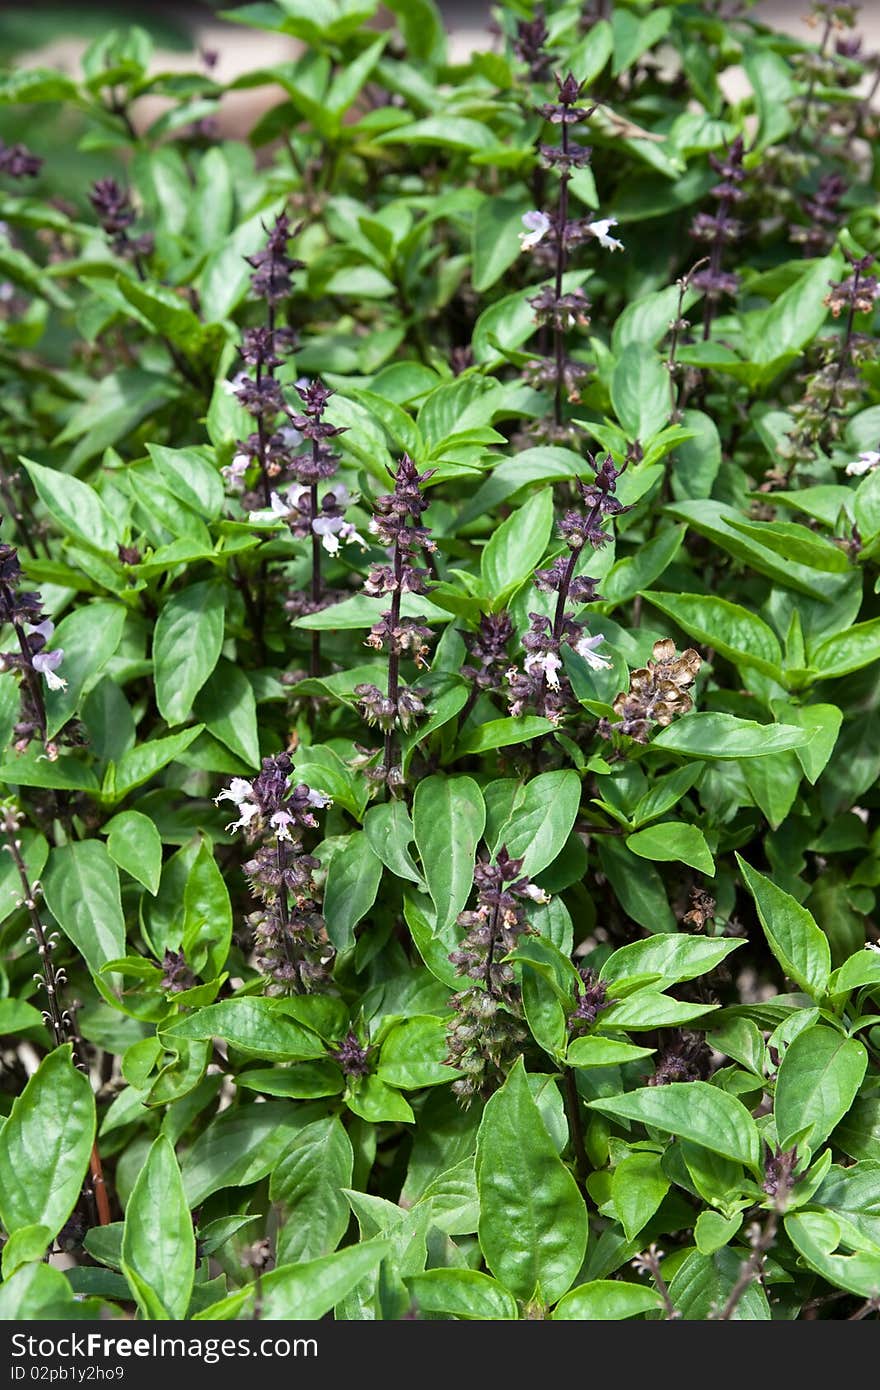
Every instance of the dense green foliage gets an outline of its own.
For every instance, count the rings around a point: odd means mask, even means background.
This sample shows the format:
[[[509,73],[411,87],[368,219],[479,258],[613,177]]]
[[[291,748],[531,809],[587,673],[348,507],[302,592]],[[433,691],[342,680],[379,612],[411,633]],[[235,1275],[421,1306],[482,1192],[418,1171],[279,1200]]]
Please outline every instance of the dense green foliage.
[[[880,1309],[880,962],[876,908],[880,750],[880,375],[874,349],[878,191],[871,73],[840,6],[823,4],[804,41],[772,33],[740,6],[594,3],[500,5],[494,47],[452,64],[433,0],[276,0],[231,11],[234,22],[302,41],[298,55],[235,81],[264,102],[246,138],[218,140],[210,122],[225,92],[210,73],[160,73],[144,30],[100,35],[76,76],[11,66],[0,79],[0,376],[2,856],[0,862],[1,1317],[284,1318],[850,1318]]]

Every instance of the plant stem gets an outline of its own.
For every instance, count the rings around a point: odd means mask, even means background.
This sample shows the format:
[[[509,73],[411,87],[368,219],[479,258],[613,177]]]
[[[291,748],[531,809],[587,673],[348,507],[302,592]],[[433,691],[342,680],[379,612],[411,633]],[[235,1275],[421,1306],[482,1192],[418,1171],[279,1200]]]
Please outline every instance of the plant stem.
[[[814,70],[810,77],[808,88],[797,124],[791,137],[793,143],[798,140],[807,118],[812,101],[816,83],[816,74]],[[823,57],[829,40],[833,25],[833,20],[829,17],[826,22],[819,49],[819,58]]]
[[[41,540],[46,557],[49,558],[51,553],[45,538],[40,538],[34,515],[23,489],[18,499],[14,491],[12,479],[6,473],[4,456],[0,450],[0,495],[3,499],[6,509],[16,528],[16,535],[20,534],[23,547],[29,551],[33,557],[37,557],[36,538]],[[34,534],[29,530],[34,527]]]
[[[574,572],[580,553],[580,548],[571,550],[567,563],[562,583],[558,592],[552,634],[555,640],[561,636],[564,623],[566,602]],[[590,519],[595,519],[595,507]]]
[[[384,752],[385,783],[388,787],[388,778],[393,767],[394,747],[394,732],[397,721],[397,708],[399,692],[399,665],[400,655],[395,645],[394,634],[399,625],[401,602],[401,587],[403,567],[403,558],[399,544],[396,540],[394,550],[394,564],[395,586],[393,591],[390,614],[391,642],[389,653],[387,696],[393,710],[393,724],[385,731]]]
[[[266,465],[266,444],[264,420],[261,413],[257,418],[257,427],[260,475],[264,504],[268,507],[271,503],[271,488]],[[256,366],[256,385],[260,385],[262,378],[262,365],[258,362]]]
[[[812,437],[816,443],[821,439],[827,419],[834,408],[837,389],[844,372],[851,359],[851,347],[856,309],[856,301],[862,269],[856,264],[853,271],[853,283],[850,297],[843,341],[826,403],[821,418],[815,427]],[[798,460],[794,458],[791,462],[786,474],[789,479],[796,469]]]
[[[851,345],[859,284],[861,276],[861,268],[856,264],[853,274],[853,282],[842,349],[839,357],[830,395],[825,413],[826,417],[831,410],[835,390],[851,357]]]
[[[565,235],[568,213],[568,186],[571,176],[569,167],[564,167],[560,176],[560,190],[557,225],[555,295],[557,302],[561,297],[566,258]],[[557,320],[554,324],[554,340],[556,373],[554,407],[554,421],[557,426],[561,426],[563,422],[562,398],[564,361],[565,335]],[[561,131],[562,152],[567,155],[568,151],[568,130],[567,123],[563,121]]]
[[[676,359],[680,329],[683,319],[684,299],[694,273],[709,262],[709,257],[703,257],[693,265],[687,273],[678,280],[678,299],[675,319],[672,326],[668,356],[665,364],[669,375],[672,421],[676,422],[681,416],[684,406],[684,401],[679,401],[680,393],[675,383],[675,378],[677,366]]]
[[[110,113],[121,120],[128,136],[133,143],[137,144],[139,137],[129,114],[126,103],[117,93],[115,89],[111,89],[111,97],[108,109]]]
[[[494,956],[498,919],[499,906],[497,902],[493,907],[489,931],[489,937],[484,975],[484,982],[487,993],[493,997],[497,997],[497,991],[493,988],[492,979],[492,968],[494,961]]]
[[[6,849],[12,856],[21,884],[24,904],[30,920],[30,926],[40,959],[44,985],[47,993],[48,1005],[46,1017],[56,1045],[60,1045],[68,1039],[68,1029],[60,1003],[60,982],[52,957],[52,944],[46,936],[36,905],[36,899],[30,884],[25,863],[21,851],[21,841],[17,838],[18,824],[13,814],[6,810],[4,815],[3,828],[6,834]]]
[[[562,634],[565,616],[565,610],[570,588],[578,560],[582,552],[583,547],[579,547],[571,551],[558,593],[552,633],[554,639],[559,639]],[[591,510],[587,520],[587,529],[591,530],[600,515],[601,503],[596,503]]]
[[[707,293],[704,304],[703,327],[702,337],[704,341],[709,341],[711,329],[717,303],[713,293]],[[711,273],[716,276],[720,270],[723,246],[720,237],[716,237],[711,249],[709,260]],[[732,201],[726,196],[720,202],[716,216],[719,225],[723,225]]]
[[[650,1273],[656,1289],[662,1300],[664,1305],[666,1320],[678,1320],[680,1316],[673,1302],[667,1285],[660,1268],[660,1260],[662,1252],[658,1251],[657,1246],[653,1243],[632,1263],[637,1267]]]
[[[47,729],[47,718],[43,693],[39,677],[33,668],[31,654],[24,629],[20,623],[12,622],[24,663],[23,674],[34,708],[42,742],[45,746],[48,740]],[[8,591],[4,585],[4,598],[8,601]]]
[[[862,1320],[868,1317],[872,1313],[876,1313],[880,1308],[880,1298],[875,1296],[866,1300],[863,1305],[846,1320]]]
[[[288,939],[289,905],[287,889],[284,877],[286,854],[282,840],[276,840],[276,862],[279,876],[278,891],[278,897],[281,931],[281,941],[287,963],[294,964],[290,949],[290,943]],[[300,983],[298,975],[294,983],[295,991],[300,993]]]
[[[310,595],[313,605],[319,605],[322,593],[321,560],[321,545],[319,536],[314,532],[313,524],[318,514],[318,496],[317,483],[313,482],[310,487],[310,526],[311,532],[312,566]],[[321,657],[320,648],[320,631],[312,630],[311,638],[310,675],[314,678],[320,674]],[[313,457],[317,462],[318,452],[318,440],[312,440]]]
[[[576,1175],[580,1188],[584,1191],[589,1167],[585,1146],[575,1074],[571,1067],[565,1066],[563,1070],[565,1093],[565,1107],[571,1140],[575,1156]]]
[[[723,1307],[716,1320],[731,1320],[735,1311],[746,1291],[755,1280],[760,1278],[767,1253],[774,1243],[778,1228],[779,1212],[775,1209],[770,1211],[763,1228],[759,1230],[752,1243],[752,1252],[748,1259],[741,1264],[738,1276]]]

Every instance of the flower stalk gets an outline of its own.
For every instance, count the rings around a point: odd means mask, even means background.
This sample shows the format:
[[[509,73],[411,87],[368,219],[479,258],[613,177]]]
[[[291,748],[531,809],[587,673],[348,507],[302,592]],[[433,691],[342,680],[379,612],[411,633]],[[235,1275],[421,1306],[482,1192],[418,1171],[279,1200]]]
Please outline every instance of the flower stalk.
[[[419,523],[428,503],[421,488],[435,470],[420,473],[408,455],[404,454],[396,470],[394,492],[377,498],[370,529],[390,551],[391,562],[372,565],[363,590],[372,597],[390,596],[390,607],[372,628],[365,644],[375,650],[388,652],[388,671],[385,695],[375,685],[364,683],[354,688],[362,715],[369,724],[377,725],[384,735],[381,761],[369,768],[366,774],[375,782],[384,784],[393,795],[404,782],[397,738],[398,730],[406,731],[424,715],[423,691],[401,683],[401,657],[410,656],[418,668],[426,666],[427,644],[432,635],[424,620],[402,617],[402,599],[405,592],[423,596],[427,591],[428,570],[414,564],[420,552],[430,554],[436,547],[428,528]]]
[[[266,994],[297,994],[315,992],[325,988],[335,952],[327,940],[313,876],[321,862],[303,850],[303,832],[318,827],[314,811],[330,805],[330,798],[302,783],[292,784],[292,760],[287,752],[263,759],[261,771],[255,779],[234,778],[215,800],[232,802],[239,815],[227,828],[232,831],[242,830],[247,840],[258,845],[253,857],[243,866],[252,891],[262,906],[249,917],[254,939],[255,962],[266,982]]]
[[[597,650],[605,640],[601,634],[591,636],[585,622],[575,617],[568,604],[583,605],[601,600],[596,581],[587,575],[576,576],[577,565],[586,547],[597,550],[611,539],[602,523],[605,517],[619,515],[628,509],[615,497],[616,481],[621,473],[608,455],[600,465],[591,454],[586,459],[595,472],[593,482],[576,481],[577,492],[586,510],[569,509],[558,524],[559,533],[570,553],[557,558],[550,567],[536,571],[533,582],[540,592],[557,594],[552,618],[537,612],[529,613],[530,625],[522,640],[525,656],[521,669],[512,666],[506,674],[510,715],[519,716],[529,707],[555,724],[578,704],[563,665],[562,647],[569,647],[593,670],[609,669],[611,661]]]
[[[451,1089],[465,1106],[478,1095],[485,1099],[502,1083],[527,1036],[522,1024],[522,1004],[512,965],[505,959],[515,948],[520,937],[533,931],[526,918],[526,903],[548,903],[549,897],[522,873],[523,858],[512,858],[504,845],[499,849],[494,863],[479,859],[474,869],[474,884],[478,892],[476,909],[459,913],[458,924],[467,931],[459,947],[448,956],[459,974],[472,983],[451,997],[450,1004],[457,1016],[447,1031],[448,1055],[445,1061],[462,1073]]]
[[[592,238],[608,251],[622,249],[622,244],[608,233],[617,219],[606,218],[594,220],[569,218],[569,186],[575,169],[585,168],[591,160],[591,148],[571,140],[569,128],[588,119],[596,107],[586,108],[578,104],[586,88],[569,73],[566,79],[556,75],[558,101],[543,104],[536,109],[545,121],[560,128],[560,145],[538,143],[541,167],[555,171],[559,179],[559,194],[554,215],[538,210],[526,213],[523,218],[525,230],[520,237],[522,251],[534,252],[552,270],[553,280],[528,301],[534,309],[542,348],[549,330],[552,334],[553,356],[528,363],[527,378],[536,389],[553,387],[553,423],[539,423],[533,434],[552,443],[569,443],[572,430],[564,418],[564,399],[579,401],[581,387],[593,368],[566,355],[567,336],[574,326],[588,327],[590,302],[583,289],[562,292],[570,251]]]
[[[722,157],[710,154],[709,161],[712,167],[721,177],[721,181],[711,189],[711,195],[718,204],[715,214],[703,212],[697,214],[691,226],[691,236],[709,245],[708,266],[691,273],[691,283],[705,294],[702,339],[708,342],[718,304],[724,295],[734,295],[739,287],[739,278],[735,273],[723,270],[722,262],[725,249],[740,239],[743,233],[742,222],[731,215],[734,207],[743,200],[744,194],[740,186],[746,177],[743,165],[745,146],[743,136],[737,136]]]
[[[67,683],[57,672],[63,658],[63,649],[48,650],[55,626],[42,610],[42,599],[38,592],[19,590],[22,573],[17,550],[12,544],[0,543],[0,624],[11,624],[17,643],[18,651],[0,652],[0,669],[18,671],[21,677],[21,706],[19,719],[14,728],[16,751],[23,752],[35,737],[43,744],[45,755],[51,762],[58,758],[58,746],[48,738],[48,721],[42,682],[51,690],[63,690]]]

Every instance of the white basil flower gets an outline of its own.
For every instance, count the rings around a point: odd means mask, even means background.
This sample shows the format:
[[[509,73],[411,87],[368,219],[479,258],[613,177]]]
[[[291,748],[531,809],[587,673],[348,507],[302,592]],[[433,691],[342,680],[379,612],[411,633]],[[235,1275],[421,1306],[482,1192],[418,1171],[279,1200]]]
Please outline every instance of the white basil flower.
[[[219,806],[221,801],[228,800],[235,805],[239,813],[239,819],[226,826],[227,831],[234,831],[240,828],[246,829],[254,818],[260,816],[259,805],[253,799],[253,789],[251,783],[244,778],[236,777],[231,780],[230,786],[222,791],[215,799],[215,804]]]
[[[606,640],[602,634],[592,636],[587,633],[575,644],[574,650],[586,663],[593,670],[603,670],[612,668],[612,661],[596,652],[596,648]]]
[[[858,459],[847,464],[845,471],[848,476],[860,476],[873,471],[880,465],[880,452],[868,450],[860,452]]]
[[[278,432],[285,449],[292,450],[302,443],[303,437],[300,431],[290,424],[281,428]]]
[[[55,674],[65,655],[62,648],[53,651],[43,650],[32,658],[32,668],[45,679],[47,687],[51,690],[62,690],[67,688],[67,681],[62,677]],[[31,635],[38,635],[43,638],[44,643],[47,647],[56,629],[51,619],[46,619],[37,625],[26,624],[26,634]]]
[[[67,680],[55,674],[57,668],[63,659],[63,648],[48,652],[43,652],[33,657],[32,662],[33,669],[43,676],[49,690],[63,690],[67,688]]]
[[[222,390],[228,395],[233,396],[240,389],[244,382],[250,380],[248,373],[244,371],[240,371],[230,380],[224,380],[221,384]]]
[[[338,555],[341,543],[356,543],[363,549],[367,549],[367,543],[359,534],[353,524],[346,521],[341,517],[333,517],[319,516],[312,523],[312,531],[321,538],[323,548],[332,556]]]
[[[525,670],[530,674],[538,670],[542,672],[550,689],[558,690],[560,685],[558,673],[562,666],[561,659],[552,651],[542,656],[535,654],[528,656],[524,663]]]
[[[617,225],[617,218],[604,218],[588,224],[586,230],[599,241],[600,246],[607,250],[613,251],[624,249],[622,242],[608,235],[609,228]]]

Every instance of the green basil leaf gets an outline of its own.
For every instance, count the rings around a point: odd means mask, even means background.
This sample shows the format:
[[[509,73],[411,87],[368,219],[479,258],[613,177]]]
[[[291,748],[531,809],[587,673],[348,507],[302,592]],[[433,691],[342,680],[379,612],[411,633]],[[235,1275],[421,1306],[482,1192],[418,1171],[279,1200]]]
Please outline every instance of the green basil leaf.
[[[859,1090],[867,1068],[867,1051],[857,1039],[849,1038],[827,1026],[817,1025],[801,1031],[786,1048],[777,1075],[774,1104],[778,1141],[781,1148],[788,1148],[801,1131],[808,1129],[804,1141],[814,1154],[848,1111]]]
[[[147,888],[153,896],[158,892],[162,862],[162,846],[160,837],[153,821],[139,812],[132,810],[118,814],[104,827],[107,832],[107,851],[114,862]]]
[[[122,911],[118,870],[103,842],[96,840],[83,840],[52,849],[44,878],[44,889],[47,904],[62,929],[85,959],[93,974],[98,974],[107,963],[123,956],[125,952],[125,924]]]
[[[521,1300],[555,1301],[567,1291],[581,1267],[587,1243],[587,1211],[574,1179],[559,1159],[531,1093],[521,1059],[511,1072],[502,1088],[487,1102],[480,1127],[478,1145],[478,1185],[480,1201],[479,1240],[487,1265],[499,1281]]]
[[[342,1190],[351,1186],[354,1157],[351,1142],[341,1121],[336,1115],[307,1124],[298,1134],[281,1162],[272,1173],[270,1181],[270,1200],[281,1205],[281,1224],[277,1240],[277,1258],[282,1265],[314,1259],[332,1253],[345,1233],[350,1219],[350,1208]]]
[[[95,1105],[89,1078],[73,1065],[71,1044],[64,1044],[47,1055],[16,1100],[0,1133],[0,1168],[4,1174],[0,1190],[0,1218],[8,1234],[38,1224],[48,1229],[47,1243],[57,1235],[76,1205],[88,1168],[95,1136]]]
[[[447,777],[437,774],[418,783],[413,802],[413,823],[415,839],[421,858],[428,889],[436,910],[436,934],[442,934],[464,908],[471,891],[476,850],[485,825],[485,806],[478,784],[467,776]]]
[[[163,1134],[154,1141],[132,1191],[126,1209],[122,1241],[122,1268],[143,1317],[151,1320],[186,1318],[194,1280],[196,1248],[195,1237],[180,1172],[172,1145]]]
[[[746,887],[754,898],[759,918],[770,948],[786,975],[813,997],[821,999],[827,991],[831,965],[830,947],[827,939],[810,912],[771,880],[758,872],[736,855]]]
[[[194,699],[216,667],[223,641],[224,613],[223,589],[214,581],[203,581],[173,594],[162,610],[156,623],[153,647],[157,704],[162,715],[170,725],[182,723],[190,714]]]
[[[761,1172],[761,1143],[755,1123],[745,1106],[733,1096],[703,1081],[675,1082],[659,1087],[644,1087],[619,1096],[607,1097],[589,1102],[590,1106],[614,1117],[638,1121],[702,1145],[710,1151],[743,1163],[755,1173]]]
[[[769,755],[806,745],[811,739],[810,731],[783,724],[764,724],[723,713],[697,712],[683,716],[661,731],[652,741],[652,746],[687,756],[731,760]]]

